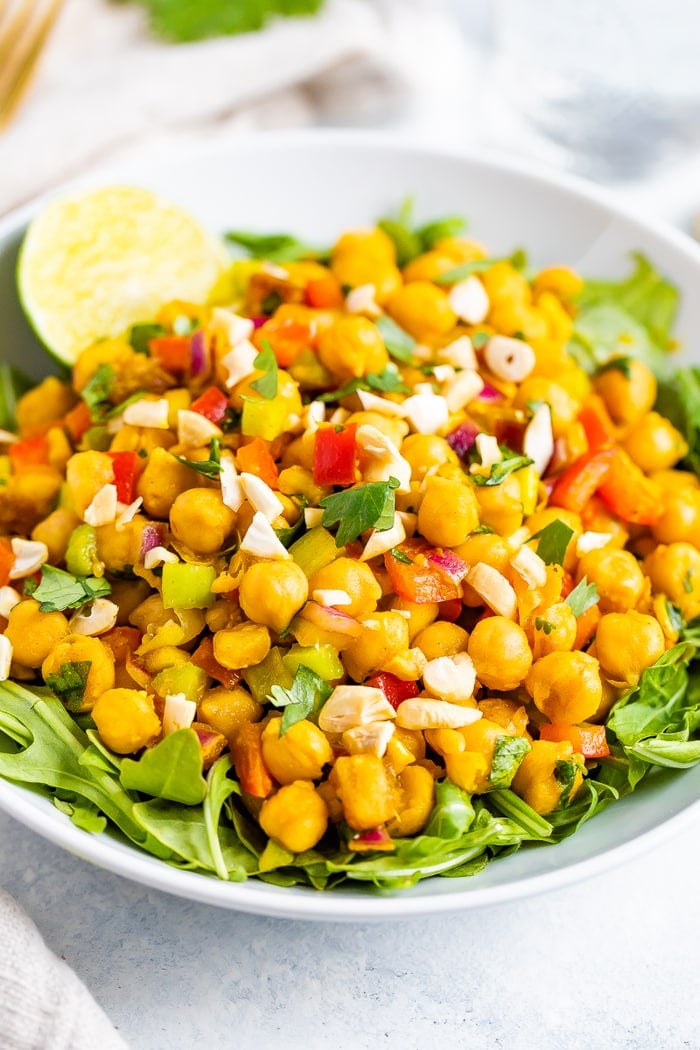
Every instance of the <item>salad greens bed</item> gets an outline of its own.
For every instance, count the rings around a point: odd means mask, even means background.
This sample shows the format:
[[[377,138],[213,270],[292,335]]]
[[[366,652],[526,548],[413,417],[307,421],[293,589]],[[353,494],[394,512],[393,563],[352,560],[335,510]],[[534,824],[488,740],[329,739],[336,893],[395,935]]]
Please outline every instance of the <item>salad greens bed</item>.
[[[492,858],[509,854],[525,843],[557,843],[574,832],[586,821],[664,769],[685,770],[700,761],[700,619],[685,625],[672,605],[681,630],[679,641],[614,705],[606,724],[611,754],[594,765],[572,803],[543,818],[506,787],[472,798],[447,778],[436,784],[436,804],[423,834],[395,841],[395,853],[323,852],[323,845],[296,856],[266,838],[246,812],[228,753],[219,758],[204,777],[199,743],[190,730],[175,731],[136,760],[118,757],[102,746],[89,715],[71,716],[50,690],[0,682],[0,776],[45,796],[78,827],[95,834],[110,829],[148,853],[176,867],[232,881],[244,881],[249,875],[277,885],[301,884],[324,890],[350,880],[372,884],[382,890],[403,889],[433,875],[460,877],[479,873]],[[639,253],[632,274],[623,281],[587,281],[581,296],[571,351],[586,369],[593,372],[612,357],[638,357],[651,367],[660,381],[659,408],[686,436],[690,450],[681,466],[700,472],[700,368],[688,367],[671,374],[668,353],[679,294]],[[308,247],[289,235],[268,236],[251,245],[251,235],[236,233],[229,238],[255,254],[288,259],[309,253]],[[410,229],[406,210],[396,219],[383,220],[383,228],[393,237],[404,261],[430,244],[430,228]],[[0,426],[10,426],[16,398],[30,382],[6,365],[0,367]],[[518,253],[519,264],[527,266],[523,253]]]

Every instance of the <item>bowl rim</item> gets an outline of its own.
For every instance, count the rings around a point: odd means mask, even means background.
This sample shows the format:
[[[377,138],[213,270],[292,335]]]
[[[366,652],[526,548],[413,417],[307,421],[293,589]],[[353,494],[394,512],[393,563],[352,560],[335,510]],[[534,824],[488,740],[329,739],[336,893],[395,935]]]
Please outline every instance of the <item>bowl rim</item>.
[[[617,846],[539,874],[519,877],[507,883],[421,896],[402,894],[373,895],[363,892],[324,893],[302,887],[281,887],[250,880],[243,883],[228,883],[212,877],[179,869],[106,836],[86,833],[20,785],[0,779],[0,809],[46,839],[97,866],[147,886],[203,903],[278,918],[343,921],[386,921],[421,917],[498,904],[547,892],[602,873],[623,862],[635,858],[681,832],[700,819],[700,798],[690,802],[658,825]],[[214,140],[193,146],[196,156],[234,156],[240,151],[306,147],[327,150],[339,147],[390,154],[407,153],[441,162],[463,163],[485,175],[491,172],[526,180],[543,191],[561,191],[574,202],[599,206],[610,219],[621,218],[647,236],[651,235],[675,249],[688,262],[700,268],[700,247],[688,235],[657,218],[639,219],[634,208],[618,198],[614,192],[569,173],[561,173],[526,160],[503,156],[492,150],[450,148],[409,142],[404,134],[373,130],[326,128],[304,128],[243,133],[227,141]],[[55,187],[0,216],[0,243],[22,231],[30,219],[49,200],[90,186],[136,178],[144,153],[137,151],[125,157],[117,157]],[[160,169],[179,148],[174,145],[146,155],[146,169]]]

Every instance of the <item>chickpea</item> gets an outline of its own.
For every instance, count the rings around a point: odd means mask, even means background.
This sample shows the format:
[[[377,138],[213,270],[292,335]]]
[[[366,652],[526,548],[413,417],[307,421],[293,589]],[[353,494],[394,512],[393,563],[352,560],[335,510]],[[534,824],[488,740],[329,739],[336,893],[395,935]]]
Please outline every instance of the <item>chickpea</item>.
[[[247,570],[240,585],[239,600],[241,607],[247,616],[256,623],[264,625],[278,632],[283,631],[308,598],[309,588],[308,580],[302,569],[292,560],[259,562],[254,564]]]
[[[341,800],[345,820],[355,831],[362,831],[382,825],[396,815],[395,787],[381,758],[372,754],[358,754],[349,756],[342,756],[337,759],[328,778]]]
[[[327,804],[310,782],[301,780],[284,786],[275,794],[263,802],[258,820],[264,832],[286,849],[293,853],[301,853],[314,847],[322,837],[327,828],[329,812]]]
[[[525,680],[525,687],[539,710],[552,722],[569,724],[584,721],[595,713],[602,699],[602,687],[598,660],[586,652],[554,652],[542,657],[533,664]]]
[[[469,638],[467,651],[475,666],[478,680],[489,689],[500,691],[509,691],[516,688],[524,681],[532,663],[532,653],[525,633],[520,626],[503,616],[492,616],[479,621],[475,626]]]
[[[448,295],[443,289],[428,281],[414,281],[394,291],[387,303],[387,311],[397,323],[419,341],[431,341],[446,335],[456,326],[457,318],[450,305]]]
[[[458,465],[459,461],[457,456],[445,439],[434,434],[412,434],[405,438],[400,447],[401,455],[411,464],[412,477],[417,480],[422,479],[428,469],[437,466],[448,463]]]
[[[410,644],[413,645],[416,637],[422,630],[436,620],[440,610],[438,603],[415,603],[394,595],[389,602],[388,609],[410,614],[406,618],[408,624]]]
[[[663,494],[662,500],[665,511],[651,529],[652,534],[656,542],[670,544],[677,542],[688,542],[700,547],[700,490],[685,484],[673,490],[667,489]]]
[[[19,602],[9,613],[8,624],[4,633],[12,645],[14,660],[27,667],[38,669],[52,651],[69,633],[68,621],[62,612],[39,613],[39,602],[30,598]]]
[[[578,583],[585,575],[590,583],[595,583],[598,589],[601,612],[623,612],[636,606],[644,593],[645,579],[641,566],[629,551],[607,546],[586,553],[579,560],[576,579]]]
[[[63,562],[71,533],[80,524],[80,520],[71,509],[59,507],[35,526],[31,533],[31,539],[45,543],[49,552],[49,563],[56,565]]]
[[[113,367],[116,372],[121,373],[131,362],[136,355],[129,343],[121,339],[105,339],[84,350],[80,355],[73,368],[73,388],[80,393],[101,365],[107,364]]]
[[[389,357],[381,335],[376,326],[366,318],[358,316],[346,316],[340,318],[330,327],[321,334],[318,346],[318,354],[321,361],[335,376],[344,381],[363,376],[368,372],[380,373],[389,362]]]
[[[234,512],[223,503],[220,492],[213,489],[198,488],[186,490],[177,495],[170,509],[170,526],[175,539],[197,553],[204,554],[214,554],[219,552],[223,547],[234,526],[235,520]]]
[[[486,698],[478,702],[478,708],[485,718],[507,730],[509,735],[527,736],[528,715],[525,707],[515,701],[502,698]]]
[[[352,558],[341,557],[315,572],[309,581],[309,592],[312,593],[318,589],[342,590],[351,597],[351,603],[342,607],[342,611],[354,617],[361,619],[373,613],[382,594],[381,587],[369,566]]]
[[[20,435],[25,439],[36,437],[45,433],[51,423],[63,417],[74,403],[74,396],[69,386],[62,382],[56,376],[49,376],[18,399],[15,413],[17,425]]]
[[[473,489],[465,483],[436,476],[429,476],[425,482],[425,493],[418,512],[418,530],[433,546],[454,547],[465,541],[469,535],[479,524],[479,505]]]
[[[66,465],[66,485],[74,508],[81,517],[96,494],[103,486],[114,481],[113,463],[110,457],[105,453],[95,451],[77,452],[71,457]]]
[[[407,836],[414,835],[421,831],[427,823],[435,802],[435,790],[433,777],[428,770],[413,763],[407,767],[398,775],[399,791],[398,814],[388,825],[388,832],[394,836]]]
[[[573,799],[583,781],[583,763],[581,758],[574,755],[573,746],[569,741],[555,742],[536,740],[531,743],[531,749],[524,757],[512,781],[511,789],[538,813],[545,816],[550,813],[561,803],[563,787],[557,775],[560,762],[574,760],[578,766],[568,796]]]
[[[667,545],[661,545],[651,552],[644,560],[644,570],[651,581],[652,588],[655,593],[663,593],[683,610],[687,605],[696,601],[700,595],[700,551],[689,543],[677,542]]]
[[[347,672],[354,681],[361,682],[372,672],[381,669],[391,658],[409,647],[409,632],[407,620],[398,612],[389,611],[373,613],[371,623],[351,645],[344,649],[343,659]]]
[[[129,616],[129,623],[136,627],[144,635],[152,632],[172,619],[172,612],[164,608],[160,593],[149,593],[148,597],[134,607]]]
[[[332,761],[333,751],[324,733],[313,723],[305,719],[295,723],[281,734],[282,717],[272,717],[263,730],[261,741],[264,762],[272,776],[281,784],[287,784],[297,780],[317,780],[321,778],[324,766]]]
[[[625,613],[610,613],[603,616],[598,624],[596,636],[596,652],[602,671],[611,681],[629,686],[637,685],[643,670],[655,663],[665,650],[664,634],[657,620],[651,616],[632,611]]]
[[[41,671],[44,681],[49,685],[48,679],[50,675],[61,675],[65,664],[87,663],[89,667],[82,696],[72,696],[68,698],[58,694],[72,712],[83,712],[91,710],[101,694],[115,686],[115,665],[112,651],[97,638],[79,635],[70,634],[53,648],[42,663]]]
[[[218,663],[231,670],[237,670],[258,665],[267,655],[271,646],[271,641],[268,629],[256,623],[245,622],[235,626],[217,631],[213,636],[213,646],[214,656]]]
[[[264,708],[241,686],[235,686],[231,689],[220,686],[207,691],[199,704],[197,714],[198,720],[209,725],[223,735],[231,742],[236,730],[241,724],[260,721]]]
[[[577,620],[570,606],[563,602],[559,602],[543,610],[534,620],[533,655],[536,660],[549,653],[557,651],[569,651],[575,646],[577,632]]]
[[[546,291],[553,293],[557,298],[565,300],[573,298],[582,290],[584,283],[580,275],[570,268],[565,266],[546,267],[536,275],[533,284],[533,289],[536,295]]]
[[[177,497],[183,492],[193,487],[196,483],[196,476],[192,470],[180,463],[165,449],[158,447],[152,450],[146,461],[146,465],[138,481],[137,494],[142,497],[144,510],[151,517],[163,520],[168,520],[171,507]]]
[[[489,486],[481,485],[474,489],[479,508],[479,516],[482,523],[488,526],[502,536],[509,536],[521,526],[523,521],[523,511],[522,494],[519,479],[512,472],[500,484]]]
[[[594,380],[594,389],[601,395],[612,418],[618,424],[628,425],[636,422],[652,409],[656,399],[657,389],[656,379],[650,369],[638,359],[627,358],[623,367],[607,367],[598,373]]]
[[[520,332],[528,342],[534,343],[547,337],[548,331],[547,321],[537,309],[522,301],[500,299],[492,306],[488,316],[488,323],[499,333],[512,336]]]
[[[433,282],[442,274],[456,267],[455,259],[446,253],[433,249],[418,256],[409,262],[403,270],[403,279],[406,284],[416,281],[426,281]]]
[[[575,420],[580,409],[579,401],[574,397],[568,388],[552,379],[541,376],[530,376],[521,383],[514,398],[513,404],[515,408],[526,409],[529,402],[544,401],[551,407],[552,429],[555,437],[564,436],[568,428]]]
[[[414,645],[421,649],[427,660],[432,660],[444,656],[453,656],[460,652],[467,652],[469,637],[468,632],[456,624],[445,621],[437,621],[424,629],[414,638]]]
[[[688,446],[682,435],[667,419],[656,412],[649,412],[633,425],[622,442],[623,447],[638,466],[647,473],[664,470],[674,466],[688,452]]]
[[[401,285],[401,275],[396,265],[396,249],[390,238],[380,229],[352,231],[343,234],[333,249],[331,264],[331,270],[341,285],[355,287],[366,284],[374,284],[376,301],[381,304]]]
[[[531,302],[531,291],[529,283],[525,277],[508,262],[504,261],[494,263],[480,275],[483,284],[492,303],[503,301],[514,301],[526,303]]]
[[[408,423],[404,420],[386,416],[380,413],[372,411],[359,411],[351,414],[346,421],[347,424],[355,424],[359,426],[365,424],[372,425],[392,441],[395,446],[399,448],[409,429]]]
[[[144,691],[125,688],[108,689],[97,700],[92,710],[92,716],[101,739],[107,747],[119,754],[130,754],[153,742],[161,732],[161,724],[153,706],[153,698]]]

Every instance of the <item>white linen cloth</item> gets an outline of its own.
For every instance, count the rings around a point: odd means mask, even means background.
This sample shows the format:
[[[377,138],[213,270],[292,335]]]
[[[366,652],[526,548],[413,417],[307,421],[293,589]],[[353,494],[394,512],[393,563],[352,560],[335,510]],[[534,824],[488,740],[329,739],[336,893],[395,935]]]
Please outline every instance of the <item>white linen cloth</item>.
[[[460,88],[467,73],[464,37],[439,0],[327,0],[318,16],[274,20],[261,32],[178,45],[164,43],[149,34],[143,7],[133,3],[113,3],[106,0],[66,0],[29,93],[8,129],[0,137],[0,212],[118,153],[174,140],[184,145],[213,135],[220,141],[242,129],[317,124],[387,124],[409,106],[434,136],[463,122],[464,95]]]

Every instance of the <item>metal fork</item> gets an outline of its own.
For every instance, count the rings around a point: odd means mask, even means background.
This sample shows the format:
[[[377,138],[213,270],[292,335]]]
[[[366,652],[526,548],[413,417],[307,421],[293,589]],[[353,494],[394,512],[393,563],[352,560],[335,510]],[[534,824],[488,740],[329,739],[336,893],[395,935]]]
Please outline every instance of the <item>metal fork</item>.
[[[61,7],[62,0],[0,0],[0,131],[8,124],[30,82],[39,57]]]

